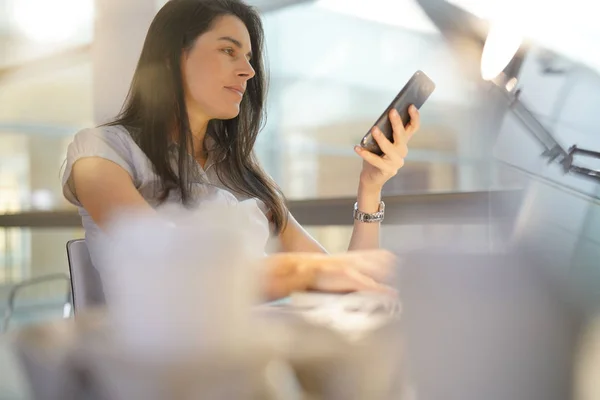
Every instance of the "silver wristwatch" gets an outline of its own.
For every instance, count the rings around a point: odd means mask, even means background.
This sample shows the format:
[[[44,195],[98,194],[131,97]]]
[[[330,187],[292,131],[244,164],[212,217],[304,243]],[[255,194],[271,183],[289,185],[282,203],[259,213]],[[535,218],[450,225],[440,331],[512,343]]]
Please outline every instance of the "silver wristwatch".
[[[354,219],[361,222],[371,223],[383,221],[384,217],[385,204],[382,200],[380,203],[378,212],[369,214],[370,213],[365,213],[359,210],[358,209],[358,203],[356,202],[354,206]]]

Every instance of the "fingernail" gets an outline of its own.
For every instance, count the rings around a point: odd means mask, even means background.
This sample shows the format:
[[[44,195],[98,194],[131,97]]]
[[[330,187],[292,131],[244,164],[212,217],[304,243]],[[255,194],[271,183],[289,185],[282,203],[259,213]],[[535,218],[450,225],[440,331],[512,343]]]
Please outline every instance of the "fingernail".
[[[394,116],[398,117],[400,116],[398,111],[395,109],[394,108],[392,112]]]
[[[381,130],[380,132],[379,128],[375,127],[373,130],[373,135],[377,137],[381,135]]]
[[[358,146],[354,146],[354,150],[357,152],[360,152],[361,148],[357,145]]]
[[[416,111],[416,106],[415,105],[411,105],[410,107],[411,111]]]

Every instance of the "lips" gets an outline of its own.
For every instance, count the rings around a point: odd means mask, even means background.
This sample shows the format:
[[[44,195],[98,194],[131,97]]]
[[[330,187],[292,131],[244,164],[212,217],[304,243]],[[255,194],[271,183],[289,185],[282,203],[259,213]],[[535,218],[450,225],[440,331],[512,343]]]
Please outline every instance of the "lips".
[[[224,87],[227,89],[237,94],[241,97],[243,97],[245,90],[243,87],[239,86],[232,86],[230,87]]]

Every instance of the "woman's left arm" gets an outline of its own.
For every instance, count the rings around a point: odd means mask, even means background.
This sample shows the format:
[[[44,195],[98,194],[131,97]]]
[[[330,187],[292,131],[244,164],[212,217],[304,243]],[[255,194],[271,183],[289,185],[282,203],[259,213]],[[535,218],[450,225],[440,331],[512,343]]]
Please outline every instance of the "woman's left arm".
[[[389,141],[377,127],[373,128],[372,134],[383,153],[380,157],[358,146],[353,149],[363,160],[363,165],[358,186],[357,204],[358,210],[368,214],[377,213],[381,200],[381,191],[388,180],[397,174],[399,169],[404,166],[404,160],[408,152],[408,142],[419,128],[420,120],[419,111],[412,105],[408,111],[410,115],[410,122],[404,127],[401,118],[393,108],[389,115],[394,133],[394,142]],[[362,250],[379,248],[379,222],[363,222],[355,220],[348,250]]]
[[[355,150],[363,159],[363,167],[360,175],[357,199],[358,210],[368,214],[378,212],[381,199],[381,191],[384,185],[404,164],[404,160],[408,151],[407,142],[418,129],[420,123],[419,111],[412,105],[409,112],[411,118],[409,123],[405,128],[398,114],[393,111],[389,113],[393,129],[394,143],[390,142],[378,129],[374,127],[373,135],[385,155],[378,156],[357,146]],[[279,237],[282,250],[286,252],[318,252],[325,253],[326,251],[290,214],[288,223]],[[379,223],[355,221],[353,231],[348,250],[362,250],[379,248]]]
[[[419,111],[413,105],[409,109],[410,121],[405,128],[401,119],[395,109],[390,112],[389,116],[393,130],[393,143],[385,137],[377,127],[373,127],[372,134],[384,154],[380,157],[358,146],[354,146],[356,153],[363,158],[363,166],[360,176],[357,198],[357,207],[359,211],[370,214],[378,212],[380,207],[382,188],[389,179],[396,175],[399,169],[403,167],[405,158],[408,152],[408,142],[414,133],[419,129],[420,121]],[[355,219],[354,227],[349,246],[349,250],[362,250],[380,248],[380,222],[362,222]]]

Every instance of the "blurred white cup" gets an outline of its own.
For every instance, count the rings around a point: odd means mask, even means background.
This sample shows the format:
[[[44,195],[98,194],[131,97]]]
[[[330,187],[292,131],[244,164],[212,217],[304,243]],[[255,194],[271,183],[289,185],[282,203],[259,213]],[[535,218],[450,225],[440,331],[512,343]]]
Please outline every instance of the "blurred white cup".
[[[124,213],[115,218],[107,231],[101,271],[110,319],[115,339],[126,351],[152,358],[192,356],[200,352],[216,352],[241,348],[248,344],[252,334],[251,308],[258,302],[259,296],[257,269],[259,260],[264,254],[264,230],[254,209],[239,204],[234,206],[218,203],[204,205],[194,212],[181,209],[164,209],[153,215],[134,213]]]

